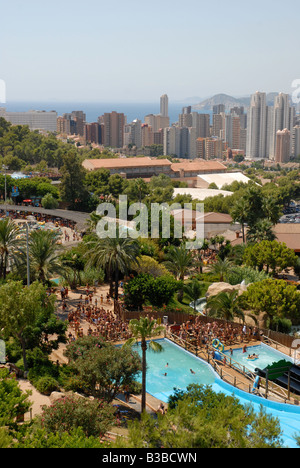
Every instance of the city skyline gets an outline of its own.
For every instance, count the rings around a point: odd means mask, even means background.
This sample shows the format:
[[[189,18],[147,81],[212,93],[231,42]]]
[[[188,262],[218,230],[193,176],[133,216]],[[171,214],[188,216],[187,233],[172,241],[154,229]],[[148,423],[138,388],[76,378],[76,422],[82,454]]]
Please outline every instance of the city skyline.
[[[4,19],[1,29],[0,77],[7,84],[7,101],[100,101],[153,102],[159,94],[168,93],[170,101],[180,101],[190,96],[205,98],[220,92],[235,96],[248,96],[258,89],[270,92],[277,90],[287,93],[292,93],[291,83],[299,77],[296,59],[298,52],[294,36],[300,11],[299,1],[287,0],[283,9],[278,0],[261,2],[255,0],[248,5],[232,0],[228,2],[219,2],[213,12],[208,2],[192,0],[187,6],[176,0],[165,0],[162,4],[156,0],[146,6],[135,0],[124,3],[118,0],[107,3],[91,0],[87,0],[84,10],[78,0],[59,2],[55,0],[46,5],[36,0],[25,2],[17,0],[12,4],[7,2],[2,10]]]

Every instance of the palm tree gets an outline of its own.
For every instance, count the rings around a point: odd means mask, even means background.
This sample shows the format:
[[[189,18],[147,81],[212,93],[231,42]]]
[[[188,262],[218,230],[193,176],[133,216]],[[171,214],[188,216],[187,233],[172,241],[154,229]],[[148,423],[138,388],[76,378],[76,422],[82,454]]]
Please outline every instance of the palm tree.
[[[219,258],[218,258],[216,262],[215,263],[211,265],[210,269],[211,273],[217,276],[219,276],[220,282],[224,282],[226,276],[232,267],[232,263],[226,258],[223,260]]]
[[[88,232],[91,233],[95,231],[98,223],[102,218],[102,216],[98,215],[96,211],[95,211],[90,214],[90,218],[88,220],[87,218],[86,224]]]
[[[183,243],[179,246],[181,247],[171,246],[167,255],[167,260],[165,263],[166,267],[175,275],[176,279],[183,281],[186,274],[190,272],[193,264],[193,257],[191,251],[187,249],[185,243]]]
[[[232,218],[233,218],[233,221],[240,223],[242,227],[243,243],[247,242],[246,241],[245,230],[245,226],[247,223],[249,211],[249,206],[247,202],[244,198],[240,198],[235,204],[232,209],[230,213]]]
[[[224,319],[228,321],[233,321],[235,317],[243,320],[244,323],[245,318],[244,314],[240,307],[238,302],[239,292],[237,291],[232,291],[230,292],[221,292],[217,295],[208,299],[206,309],[208,313],[208,316]]]
[[[164,265],[173,273],[176,278],[183,282],[186,275],[190,272],[193,265],[193,256],[191,251],[187,249],[185,243],[183,243],[179,246],[181,247],[171,246],[167,255],[167,260]],[[178,295],[181,301],[183,297],[183,289],[181,289]]]
[[[260,220],[254,225],[250,228],[248,232],[247,237],[248,242],[253,243],[257,243],[261,242],[265,240],[272,241],[276,239],[276,235],[275,235],[273,230],[274,226],[272,222],[267,219],[263,219],[261,220]]]
[[[119,297],[119,284],[120,274],[128,275],[129,272],[132,267],[139,264],[138,258],[140,254],[140,247],[138,241],[130,238],[120,238],[118,230],[116,237],[102,239],[98,238],[88,243],[90,249],[84,256],[88,258],[87,267],[92,266],[102,269],[107,272],[110,283],[110,293],[113,297],[113,284],[115,284],[114,291],[114,297],[117,301]]]
[[[142,358],[142,412],[144,412],[146,408],[146,377],[147,367],[146,354],[148,347],[156,353],[160,353],[164,350],[162,346],[159,342],[151,340],[151,338],[161,335],[164,330],[164,326],[157,326],[157,320],[151,320],[147,318],[140,318],[140,320],[135,319],[130,321],[129,326],[131,332],[133,337],[128,340],[124,346],[133,345],[139,340],[141,340]],[[146,342],[148,338],[150,341]]]
[[[184,286],[184,292],[188,298],[192,301],[195,312],[197,311],[196,306],[197,300],[201,298],[203,294],[203,288],[201,284],[197,279],[193,279],[192,281]]]
[[[0,279],[6,279],[6,277],[9,265],[10,264],[15,266],[19,264],[23,250],[24,244],[24,240],[20,236],[20,230],[18,226],[11,220],[8,218],[0,221]]]
[[[57,241],[58,241],[57,234],[52,231],[41,231],[33,231],[29,237],[29,247],[30,271],[35,279],[45,284],[50,280],[53,275],[62,273],[63,267],[60,258],[60,246]]]

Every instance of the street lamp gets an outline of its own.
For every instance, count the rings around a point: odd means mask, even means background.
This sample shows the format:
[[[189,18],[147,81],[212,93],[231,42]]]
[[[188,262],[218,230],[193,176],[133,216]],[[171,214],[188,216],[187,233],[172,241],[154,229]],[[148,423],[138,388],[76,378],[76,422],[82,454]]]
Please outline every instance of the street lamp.
[[[27,285],[29,289],[30,283],[30,267],[29,250],[29,227],[27,222],[25,223],[26,229],[26,243],[27,261]]]
[[[7,197],[7,181],[6,172],[8,169],[8,167],[4,165],[2,165],[2,169],[4,170],[5,176],[5,203],[6,205]]]

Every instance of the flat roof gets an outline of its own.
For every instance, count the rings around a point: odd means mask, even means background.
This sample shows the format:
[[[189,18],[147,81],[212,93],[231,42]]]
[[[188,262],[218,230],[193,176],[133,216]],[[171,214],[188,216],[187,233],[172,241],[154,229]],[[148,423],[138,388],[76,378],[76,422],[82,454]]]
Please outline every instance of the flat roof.
[[[183,170],[186,172],[193,171],[191,172],[202,171],[221,170],[225,170],[227,169],[225,165],[218,161],[199,160],[195,160],[191,161],[187,160],[188,161],[177,163],[173,163],[172,166],[172,170],[176,172],[177,171]]]
[[[136,167],[159,166],[171,166],[171,162],[167,159],[152,159],[149,157],[140,158],[123,158],[101,159],[86,159],[83,163],[83,165],[89,166],[95,169],[99,169],[104,168],[109,169],[113,169],[132,168]]]
[[[189,188],[175,188],[174,191],[174,198],[178,195],[191,195],[192,199],[202,201],[210,197],[214,197],[219,195],[223,195],[224,197],[229,196],[233,194],[233,192],[223,190],[211,189]]]
[[[236,181],[246,183],[250,182],[251,179],[244,175],[243,173],[239,172],[235,172],[233,173],[208,174],[199,175],[198,177],[202,179],[206,182],[210,184],[215,183],[218,187],[220,190],[225,185],[229,185]]]

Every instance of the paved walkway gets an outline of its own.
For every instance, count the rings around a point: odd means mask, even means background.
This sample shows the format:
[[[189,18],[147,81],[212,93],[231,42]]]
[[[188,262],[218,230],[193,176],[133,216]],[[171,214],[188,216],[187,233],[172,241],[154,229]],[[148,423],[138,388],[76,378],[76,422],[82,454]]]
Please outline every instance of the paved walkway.
[[[37,213],[43,215],[50,216],[54,218],[61,218],[76,223],[78,231],[82,231],[86,229],[85,225],[91,214],[87,213],[79,212],[67,210],[58,209],[54,210],[48,210],[43,208],[37,207],[18,205],[10,205],[0,204],[0,210],[3,210],[11,212],[24,212],[29,214],[33,213]]]

